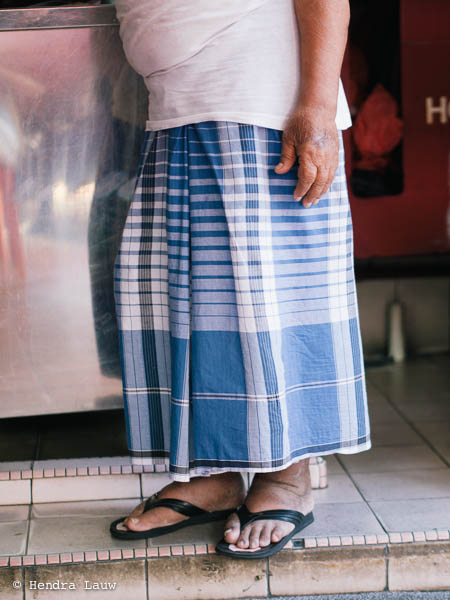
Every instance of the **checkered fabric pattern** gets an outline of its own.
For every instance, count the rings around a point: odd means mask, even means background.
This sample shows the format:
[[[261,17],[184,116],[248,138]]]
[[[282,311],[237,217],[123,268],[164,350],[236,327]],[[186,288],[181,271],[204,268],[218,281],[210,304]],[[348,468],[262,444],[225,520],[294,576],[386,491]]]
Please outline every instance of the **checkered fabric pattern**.
[[[305,457],[335,453],[357,453],[371,448],[364,368],[353,263],[353,231],[345,176],[342,132],[340,136],[340,164],[329,190],[319,203],[307,209],[292,198],[297,179],[297,165],[283,176],[273,172],[281,153],[281,131],[237,123],[208,121],[157,131],[146,131],[135,193],[132,200],[115,263],[115,297],[118,319],[128,444],[134,464],[166,463],[173,480],[188,481],[191,476],[233,471],[264,472],[280,470]]]

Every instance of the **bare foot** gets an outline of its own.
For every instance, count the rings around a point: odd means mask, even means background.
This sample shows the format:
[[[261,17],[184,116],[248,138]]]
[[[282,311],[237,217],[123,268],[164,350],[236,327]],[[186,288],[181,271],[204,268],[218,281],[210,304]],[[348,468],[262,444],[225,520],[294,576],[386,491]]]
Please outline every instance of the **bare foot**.
[[[207,511],[214,511],[230,509],[241,505],[245,497],[245,488],[243,479],[240,473],[229,472],[208,477],[196,477],[187,482],[174,482],[164,487],[158,494],[158,499],[169,498],[187,501]],[[189,518],[166,507],[156,507],[143,513],[145,501],[142,501],[123,522],[117,525],[117,529],[122,530],[142,531],[174,524]]]
[[[301,512],[305,515],[312,511],[314,504],[311,487],[309,464],[309,457],[292,465],[285,470],[268,473],[260,473],[255,475],[246,499],[245,503],[250,512],[257,512],[265,510],[284,509],[296,510]],[[230,544],[230,549],[237,551],[241,549],[258,549],[278,541],[294,529],[294,525],[285,521],[275,520],[259,520],[252,523],[240,530],[240,520],[234,512],[226,521],[224,540]]]

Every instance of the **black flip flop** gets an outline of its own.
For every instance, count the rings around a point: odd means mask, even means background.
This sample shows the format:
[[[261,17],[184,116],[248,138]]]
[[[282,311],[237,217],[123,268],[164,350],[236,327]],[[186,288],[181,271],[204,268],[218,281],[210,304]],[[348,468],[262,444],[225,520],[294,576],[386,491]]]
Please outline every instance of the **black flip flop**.
[[[142,539],[160,536],[164,535],[188,526],[224,520],[231,514],[236,511],[236,508],[220,511],[206,511],[188,502],[175,499],[171,499],[167,498],[158,500],[158,493],[148,498],[144,507],[144,512],[152,508],[159,506],[164,506],[190,518],[168,526],[153,528],[149,530],[140,531],[122,530],[117,529],[117,525],[123,522],[126,517],[118,519],[111,523],[110,530],[112,536],[121,539]]]
[[[222,539],[216,546],[216,553],[235,558],[250,559],[260,559],[269,557],[281,550],[294,535],[309,525],[314,521],[314,519],[312,511],[305,515],[298,511],[284,509],[272,510],[267,510],[253,513],[249,511],[246,505],[242,505],[237,512],[241,525],[241,529],[248,524],[257,520],[266,520],[270,519],[286,521],[295,525],[294,529],[280,540],[258,550],[238,550],[234,551],[229,549],[229,544]]]

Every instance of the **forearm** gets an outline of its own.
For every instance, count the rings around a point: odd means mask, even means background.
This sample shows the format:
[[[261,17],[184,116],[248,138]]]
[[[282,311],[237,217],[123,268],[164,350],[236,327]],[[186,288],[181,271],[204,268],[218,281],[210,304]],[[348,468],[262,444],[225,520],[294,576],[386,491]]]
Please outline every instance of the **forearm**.
[[[347,38],[350,15],[349,0],[294,0],[301,41],[301,85],[298,105],[303,110],[321,110],[330,115],[336,115],[339,80]]]

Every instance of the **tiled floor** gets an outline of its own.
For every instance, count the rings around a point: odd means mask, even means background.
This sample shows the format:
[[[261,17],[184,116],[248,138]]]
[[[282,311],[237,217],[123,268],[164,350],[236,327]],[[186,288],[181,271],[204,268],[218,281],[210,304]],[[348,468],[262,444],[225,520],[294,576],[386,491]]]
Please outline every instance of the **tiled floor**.
[[[367,375],[373,446],[369,451],[353,455],[337,454],[326,456],[328,471],[328,488],[314,490],[315,505],[315,521],[299,537],[363,535],[450,529],[450,355],[409,360],[406,364],[367,368]],[[143,486],[133,487],[132,498],[116,500],[99,500],[68,502],[43,502],[31,506],[0,506],[0,555],[23,555],[123,548],[135,548],[179,544],[215,544],[222,534],[222,524],[193,527],[146,542],[121,543],[110,536],[108,529],[110,521],[129,512],[142,496],[146,497],[167,480],[167,475],[159,473],[142,478]],[[22,434],[17,426],[8,431],[3,423],[3,432],[9,433],[8,461],[21,460],[20,466],[12,462],[8,467],[24,469],[39,465],[37,459],[56,458],[61,450],[75,450],[76,440],[68,425],[65,431],[72,436],[67,448],[62,434],[51,434],[48,425],[45,431],[33,426],[30,420],[27,432]],[[82,446],[99,457],[114,436],[110,429],[103,440],[104,423],[97,415],[88,424],[85,437],[71,457],[81,456]],[[125,454],[120,435],[112,445],[119,455]],[[93,428],[97,426],[96,439],[84,446]],[[54,466],[71,464],[64,453]],[[121,423],[115,412],[110,418],[112,423]],[[39,451],[32,443],[32,439],[41,440]]]

